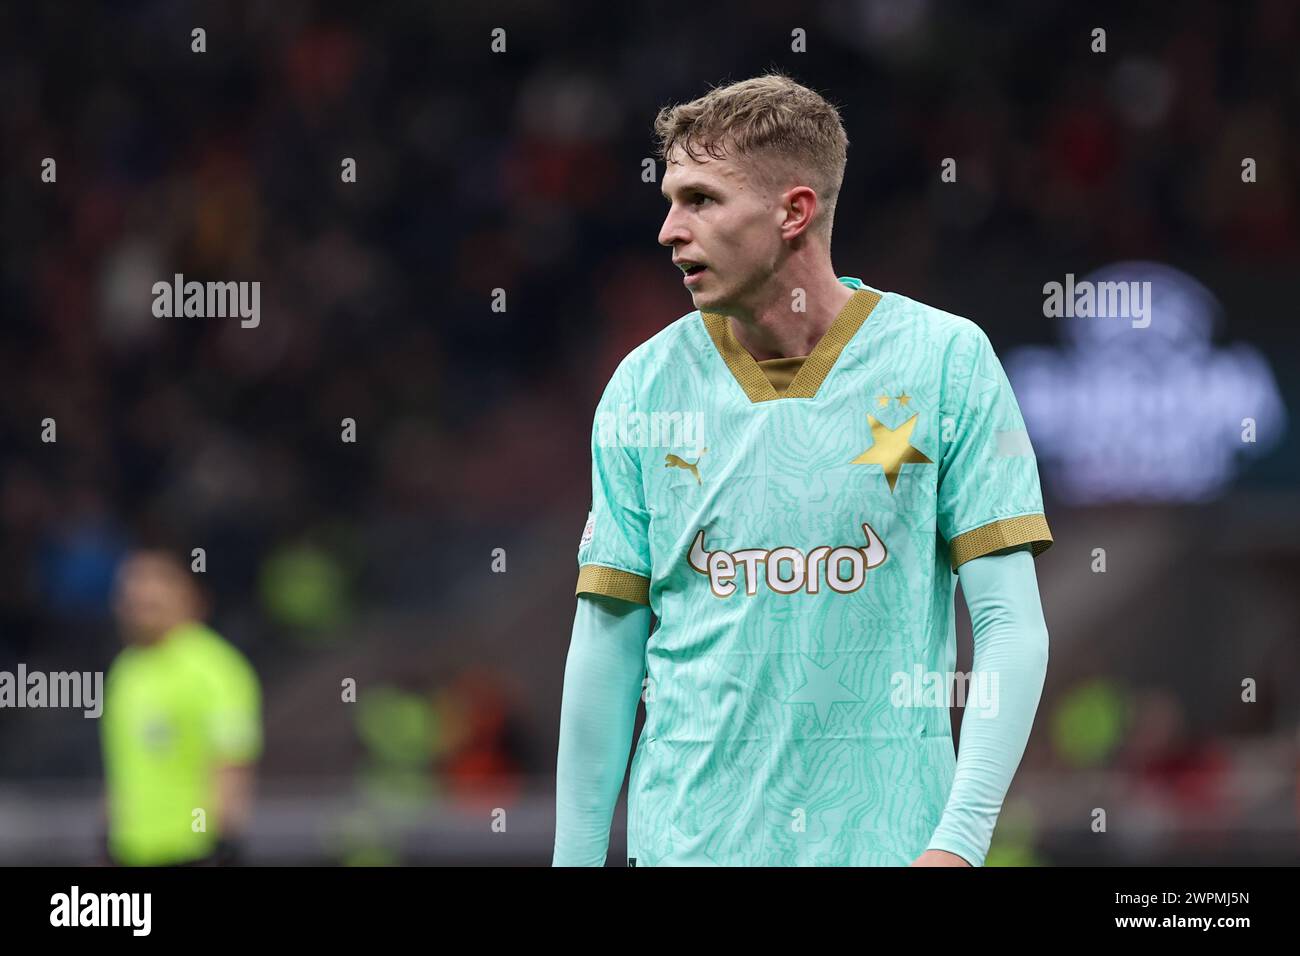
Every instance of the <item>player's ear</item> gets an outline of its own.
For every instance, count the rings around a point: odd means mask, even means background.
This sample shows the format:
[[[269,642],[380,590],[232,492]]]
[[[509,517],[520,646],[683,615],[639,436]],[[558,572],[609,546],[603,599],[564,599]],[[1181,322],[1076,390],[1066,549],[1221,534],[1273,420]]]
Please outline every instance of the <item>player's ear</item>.
[[[819,206],[819,201],[815,191],[809,186],[796,186],[784,192],[780,206],[784,215],[781,225],[782,239],[791,240],[804,233],[811,227]]]

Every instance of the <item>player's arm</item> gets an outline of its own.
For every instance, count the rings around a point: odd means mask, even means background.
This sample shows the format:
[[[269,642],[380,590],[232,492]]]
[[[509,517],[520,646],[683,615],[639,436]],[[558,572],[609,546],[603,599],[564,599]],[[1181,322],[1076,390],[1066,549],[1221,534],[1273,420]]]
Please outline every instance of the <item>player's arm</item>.
[[[217,826],[224,839],[237,839],[246,832],[251,818],[255,780],[255,766],[250,763],[222,763],[215,770],[218,805],[217,810]]]
[[[556,834],[552,866],[604,866],[606,859],[611,823],[628,760],[645,665],[645,648],[651,624],[650,607],[597,594],[579,595],[564,679],[556,784]]]
[[[646,661],[645,652],[651,626],[649,522],[639,448],[622,444],[618,432],[603,426],[614,410],[636,405],[626,360],[610,381],[597,408],[592,437],[592,507],[578,547],[577,611],[565,671],[557,768],[557,821],[553,865],[604,866],[613,812],[626,768]]]
[[[992,700],[966,707],[962,719],[955,779],[943,814],[927,849],[947,851],[976,867],[983,864],[1003,802],[1025,749],[1043,688],[1048,658],[1048,634],[1040,600],[1030,544],[965,561],[957,571],[972,621],[974,644],[974,672],[989,676],[987,686],[994,688]]]
[[[966,707],[963,714],[954,782],[941,819],[919,864],[960,865],[958,859],[982,866],[1000,809],[1026,745],[1045,677],[1048,641],[1033,560],[1049,548],[1053,540],[1044,512],[1034,453],[1014,392],[986,334],[970,325],[954,340],[945,360],[942,413],[954,426],[940,462],[937,523],[970,611],[974,635],[974,672],[989,675],[981,686],[993,688],[993,707]]]
[[[253,812],[257,761],[263,748],[260,683],[251,665],[237,649],[223,643],[212,647],[205,667],[206,725],[212,754],[215,807],[211,811],[214,830],[219,836],[214,856],[217,863],[237,863]]]
[[[113,732],[119,709],[114,702],[118,687],[118,665],[116,660],[107,673],[104,688],[104,700],[101,716],[97,723],[105,778],[101,797],[99,821],[96,833],[96,864],[109,866],[116,865],[112,850],[112,838],[114,822],[114,808],[111,782],[113,765],[118,758],[115,743],[121,738]]]

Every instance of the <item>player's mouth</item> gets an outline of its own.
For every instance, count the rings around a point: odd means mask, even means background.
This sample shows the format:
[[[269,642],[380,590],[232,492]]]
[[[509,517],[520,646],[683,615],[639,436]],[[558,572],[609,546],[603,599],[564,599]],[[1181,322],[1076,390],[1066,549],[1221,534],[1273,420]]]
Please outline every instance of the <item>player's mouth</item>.
[[[682,260],[678,262],[679,267],[683,269],[684,275],[683,283],[687,286],[691,286],[697,283],[702,275],[707,271],[707,266],[686,260]]]

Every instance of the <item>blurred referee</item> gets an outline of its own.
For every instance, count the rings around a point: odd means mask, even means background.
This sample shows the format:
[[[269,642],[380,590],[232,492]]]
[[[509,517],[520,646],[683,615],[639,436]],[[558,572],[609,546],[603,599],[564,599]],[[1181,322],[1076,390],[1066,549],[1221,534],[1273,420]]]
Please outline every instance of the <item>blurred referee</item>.
[[[106,778],[107,856],[112,863],[140,866],[238,863],[241,840],[251,813],[255,762],[262,748],[260,683],[242,653],[202,622],[206,602],[188,567],[165,551],[145,550],[133,553],[121,564],[115,585],[114,610],[126,647],[115,659],[107,676],[100,730]]]

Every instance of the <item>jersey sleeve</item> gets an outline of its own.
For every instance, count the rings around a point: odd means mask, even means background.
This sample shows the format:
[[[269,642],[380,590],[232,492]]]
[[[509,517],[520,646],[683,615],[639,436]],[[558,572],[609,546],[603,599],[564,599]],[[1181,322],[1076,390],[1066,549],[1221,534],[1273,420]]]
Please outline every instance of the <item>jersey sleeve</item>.
[[[638,450],[625,441],[625,430],[620,425],[632,409],[629,392],[624,386],[626,367],[620,367],[605,390],[594,417],[591,446],[592,468],[591,506],[578,548],[579,569],[576,594],[593,593],[649,606],[651,567],[648,538],[649,518]]]
[[[1052,537],[1044,512],[1036,460],[1021,411],[1004,370],[983,330],[975,326],[952,346],[950,361],[945,371],[940,424],[943,450],[938,479],[937,527],[947,544],[953,572],[966,561],[1013,546],[1029,544],[1035,558],[1051,545]]]
[[[260,683],[249,661],[233,646],[214,643],[205,656],[204,669],[205,699],[202,704],[204,721],[211,751],[215,759],[225,763],[240,764],[254,762],[262,752],[261,701]]]

